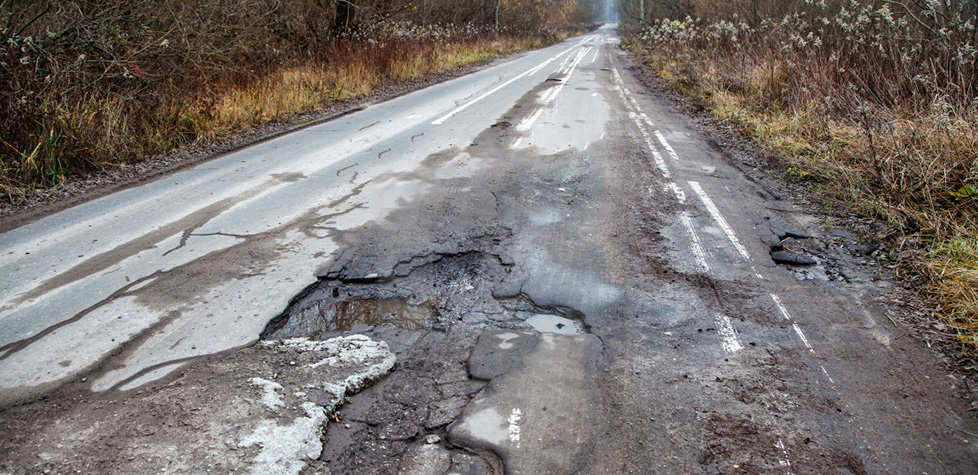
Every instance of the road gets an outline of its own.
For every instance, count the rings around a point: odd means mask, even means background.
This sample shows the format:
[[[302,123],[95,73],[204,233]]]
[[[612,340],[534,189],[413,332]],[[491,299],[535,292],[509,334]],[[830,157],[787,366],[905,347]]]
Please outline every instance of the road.
[[[17,472],[49,462],[58,470],[77,466],[50,456],[59,424],[95,431],[62,451],[84,453],[86,467],[118,472],[159,468],[159,453],[137,465],[95,463],[145,435],[121,437],[108,449],[97,435],[111,430],[85,414],[111,418],[108,404],[137,406],[187,381],[225,381],[222,391],[274,391],[282,369],[242,390],[243,368],[259,336],[327,338],[360,334],[389,345],[399,362],[379,384],[354,397],[326,432],[321,458],[281,470],[296,471],[308,462],[340,472],[675,473],[965,473],[978,461],[978,426],[938,357],[887,318],[887,282],[878,280],[880,264],[855,237],[793,199],[748,156],[720,146],[667,98],[641,83],[611,24],[594,32],[212,160],[164,178],[77,206],[0,234],[0,418],[36,435],[7,436],[1,468]],[[184,460],[183,470],[202,471],[206,465]],[[372,356],[386,363],[385,346]]]

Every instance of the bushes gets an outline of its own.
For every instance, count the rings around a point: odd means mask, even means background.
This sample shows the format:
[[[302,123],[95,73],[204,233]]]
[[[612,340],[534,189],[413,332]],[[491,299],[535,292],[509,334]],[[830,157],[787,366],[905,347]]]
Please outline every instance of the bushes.
[[[695,94],[717,114],[760,143],[785,158],[790,172],[851,209],[886,220],[894,243],[925,242],[923,250],[906,248],[908,263],[932,282],[926,289],[948,322],[973,349],[978,349],[978,303],[973,292],[978,209],[978,77],[974,3],[841,0],[835,3],[800,1],[772,3],[767,10],[763,2],[733,2],[721,4],[701,0],[692,3],[691,13],[704,12],[702,17],[675,20],[661,19],[630,35],[639,52],[663,77]]]

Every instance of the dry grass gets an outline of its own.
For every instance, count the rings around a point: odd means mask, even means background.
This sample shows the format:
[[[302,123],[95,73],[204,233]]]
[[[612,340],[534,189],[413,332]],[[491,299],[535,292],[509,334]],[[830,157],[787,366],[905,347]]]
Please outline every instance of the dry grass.
[[[0,192],[12,200],[31,194],[35,188],[58,186],[70,175],[132,161],[172,147],[218,137],[246,127],[320,109],[332,102],[360,97],[381,87],[555,41],[561,32],[577,28],[592,16],[584,0],[549,0],[505,3],[498,12],[486,3],[437,0],[407,8],[380,0],[357,1],[354,9],[347,2],[248,0],[229,2],[210,0],[108,0],[93,3],[70,0],[0,1]]]
[[[851,11],[845,24],[836,16],[829,19],[795,14],[754,27],[730,22],[665,21],[630,36],[629,42],[643,59],[677,90],[691,95],[719,117],[784,160],[789,175],[804,181],[831,205],[883,220],[890,232],[883,237],[904,251],[901,262],[928,279],[923,291],[939,309],[938,317],[960,337],[966,351],[978,352],[978,144],[978,102],[975,95],[974,23],[959,22],[960,33],[945,35],[955,41],[929,43],[935,50],[925,51],[910,36],[925,37],[929,33],[892,17],[887,9],[875,9],[870,3],[845,2]],[[832,28],[812,28],[828,23]]]

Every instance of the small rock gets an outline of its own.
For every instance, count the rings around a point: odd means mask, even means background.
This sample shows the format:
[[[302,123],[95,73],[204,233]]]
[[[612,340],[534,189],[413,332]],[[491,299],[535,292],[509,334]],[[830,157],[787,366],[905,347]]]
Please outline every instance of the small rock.
[[[439,436],[435,434],[431,434],[425,437],[425,443],[430,445],[439,443],[441,440],[440,436]]]
[[[346,429],[350,429],[351,427],[351,425],[349,424],[345,424],[344,426]]]
[[[782,250],[772,252],[771,256],[774,262],[782,264],[793,265],[811,265],[816,264],[816,261],[811,257],[807,255]]]

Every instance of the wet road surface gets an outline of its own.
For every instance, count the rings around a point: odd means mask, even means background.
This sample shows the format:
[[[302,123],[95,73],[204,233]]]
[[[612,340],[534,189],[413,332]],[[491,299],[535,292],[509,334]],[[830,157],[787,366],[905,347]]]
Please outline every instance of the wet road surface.
[[[36,398],[69,383],[114,398],[193,372],[201,357],[246,347],[258,340],[362,334],[389,344],[399,362],[390,375],[352,400],[327,431],[319,463],[337,472],[506,473],[921,473],[968,472],[978,456],[977,425],[934,355],[888,322],[885,290],[866,248],[786,197],[779,185],[716,146],[668,102],[640,82],[612,27],[606,27],[547,49],[225,156],[155,182],[101,198],[0,235],[0,402],[42,404]]]

